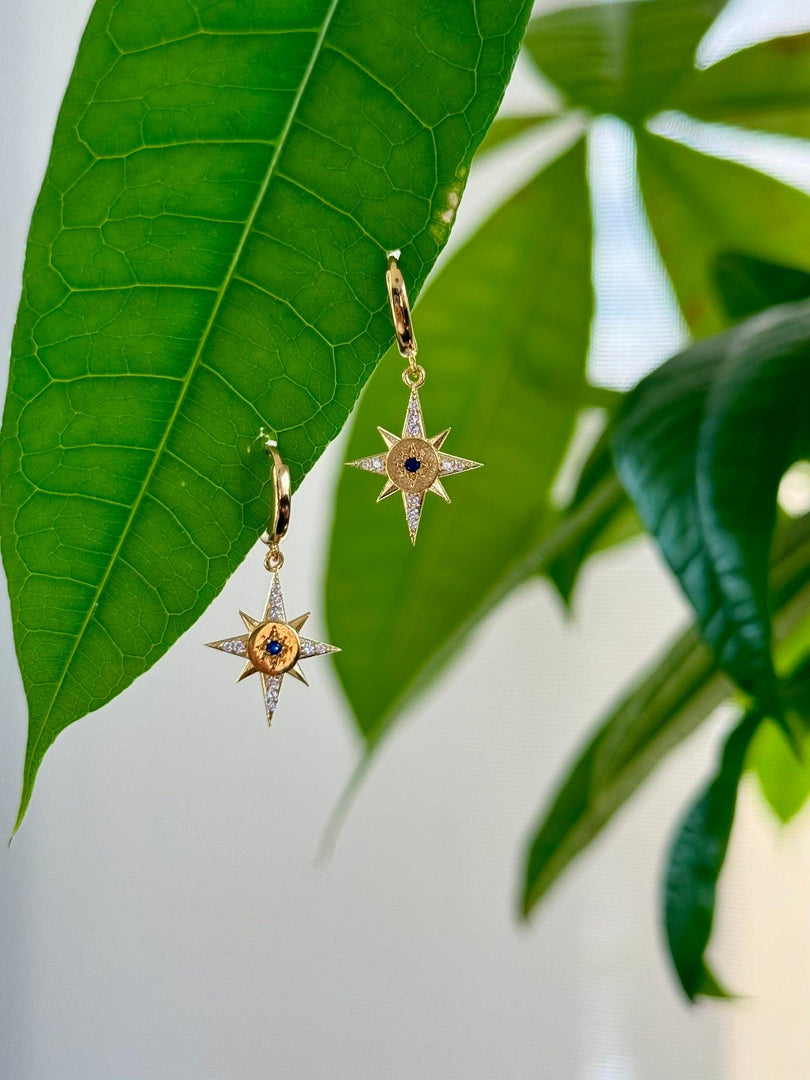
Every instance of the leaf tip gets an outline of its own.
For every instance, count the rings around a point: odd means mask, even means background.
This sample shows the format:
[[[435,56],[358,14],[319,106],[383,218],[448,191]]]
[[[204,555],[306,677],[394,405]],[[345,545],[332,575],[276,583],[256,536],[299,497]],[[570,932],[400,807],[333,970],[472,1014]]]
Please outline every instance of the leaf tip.
[[[530,921],[531,916],[536,900],[532,890],[527,883],[518,903],[518,919],[522,924],[527,925]]]
[[[11,834],[8,841],[8,847],[10,847],[22,824],[32,796],[37,767],[36,763],[32,768],[31,763],[27,761],[23,781],[23,783],[17,815]]]

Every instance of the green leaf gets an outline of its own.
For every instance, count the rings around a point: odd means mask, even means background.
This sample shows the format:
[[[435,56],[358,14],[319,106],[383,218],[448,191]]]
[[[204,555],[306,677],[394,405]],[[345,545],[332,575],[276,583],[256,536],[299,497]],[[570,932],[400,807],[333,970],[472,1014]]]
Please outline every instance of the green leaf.
[[[697,46],[716,16],[725,4],[725,0],[626,0],[617,2],[571,7],[537,18],[531,22],[526,38],[527,48],[543,73],[561,89],[572,105],[586,107],[596,113],[613,113],[634,125],[658,111],[677,82],[692,69]]]
[[[591,229],[585,174],[585,150],[581,141],[505,204],[443,269],[415,311],[415,328],[428,378],[421,396],[429,435],[452,426],[445,450],[484,462],[485,468],[447,481],[451,507],[431,499],[425,509],[416,547],[410,548],[401,501],[393,498],[375,507],[379,478],[346,469],[339,484],[327,588],[327,621],[334,640],[360,639],[379,643],[376,648],[345,651],[339,671],[362,734],[371,745],[379,739],[395,715],[477,625],[556,523],[548,493],[570,438],[577,413],[588,398],[584,369],[592,307],[590,275]],[[375,426],[399,431],[408,400],[399,377],[400,358],[394,354],[385,362],[365,393],[353,426],[347,460],[369,455],[382,446]],[[541,288],[534,270],[544,267]],[[519,572],[523,581],[531,568]]]
[[[612,709],[577,758],[540,819],[528,848],[522,906],[527,916],[563,872],[596,837],[673,748],[695,730],[732,691],[730,684],[716,669],[713,658],[695,629],[689,629],[668,651],[653,662],[634,688]],[[777,536],[771,570],[771,593],[774,599],[774,631],[777,642],[786,642],[810,621],[810,516],[790,524]]]
[[[610,549],[638,535],[641,530],[639,521],[631,502],[622,488],[616,484],[613,498],[605,504],[602,513],[593,519],[591,527],[579,535],[544,571],[554,584],[566,606],[570,607],[575,585],[585,561],[593,554]],[[594,446],[580,473],[574,494],[563,514],[563,521],[578,514],[600,484],[615,478],[611,445],[612,433],[607,426]]]
[[[669,857],[664,892],[664,921],[670,950],[678,976],[687,995],[693,1002],[698,995],[729,997],[706,965],[705,956],[714,919],[717,884],[724,862],[733,823],[739,783],[744,770],[750,765],[765,732],[775,733],[781,740],[795,771],[787,776],[794,782],[801,765],[779,730],[753,710],[745,716],[726,741],[717,774],[688,812],[675,838]],[[785,699],[802,718],[805,725],[810,717],[810,661],[806,657],[786,680],[782,691]],[[795,787],[788,794],[792,797],[798,793]]]
[[[305,0],[297,4],[220,0],[97,0],[57,122],[51,159],[32,222],[3,428],[0,524],[18,653],[31,710],[20,818],[45,750],[68,724],[108,701],[157,660],[203,611],[253,544],[264,523],[267,467],[258,439],[263,428],[274,430],[297,483],[345,421],[356,396],[392,337],[383,284],[386,248],[398,247],[414,295],[447,239],[473,154],[498,108],[528,13],[527,0],[399,4],[393,0]]]
[[[789,302],[810,298],[810,273],[790,267],[776,264],[739,253],[729,252],[720,254],[715,260],[714,273],[717,291],[727,315],[734,321],[741,320],[773,306]]]
[[[735,812],[738,788],[749,746],[761,720],[760,714],[755,712],[746,715],[725,742],[718,772],[687,813],[679,828],[669,854],[664,887],[664,921],[669,948],[679,980],[688,998],[693,1001],[700,994],[728,997],[706,965],[704,955],[710,939],[715,909],[717,884],[727,851]]]
[[[810,740],[805,738],[801,743],[802,757],[798,756],[780,726],[767,720],[760,728],[752,745],[749,757],[749,765],[757,778],[764,797],[782,824],[787,824],[799,813],[810,795]]]
[[[810,306],[807,302],[771,310],[682,352],[642,381],[627,399],[616,426],[613,443],[617,470],[648,531],[653,535],[696,612],[699,627],[725,670],[773,716],[782,715],[772,660],[767,572],[779,481],[789,465],[804,453],[810,431]]]
[[[667,104],[701,119],[805,138],[810,137],[810,33],[777,38],[737,52],[703,71],[695,70],[679,84]]]
[[[495,120],[489,129],[477,152],[477,159],[493,150],[502,147],[507,143],[529,132],[535,132],[546,126],[550,121],[559,118],[551,115],[514,115],[501,117]]]
[[[593,839],[672,747],[689,735],[731,691],[726,679],[716,674],[714,660],[695,630],[689,630],[663,655],[658,657],[632,691],[613,709],[577,759],[534,832],[527,856],[522,911],[527,916],[563,871]]]
[[[711,157],[642,130],[637,133],[639,179],[650,223],[687,324],[696,336],[703,337],[723,329],[729,321],[715,275],[718,256],[731,252],[810,272],[810,199],[806,194],[743,166]]]
[[[783,824],[790,822],[802,808],[810,795],[810,712],[810,662],[804,661],[788,681],[783,693],[787,706],[795,711],[804,730],[801,746],[802,754],[797,756],[780,727],[766,720],[757,731],[748,756],[748,765],[756,774],[765,798]]]

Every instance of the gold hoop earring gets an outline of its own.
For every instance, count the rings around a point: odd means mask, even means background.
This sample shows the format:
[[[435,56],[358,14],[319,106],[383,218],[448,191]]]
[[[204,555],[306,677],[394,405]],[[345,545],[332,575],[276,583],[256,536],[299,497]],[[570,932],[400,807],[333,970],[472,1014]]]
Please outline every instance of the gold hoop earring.
[[[401,377],[410,392],[401,438],[381,427],[377,429],[385,444],[385,451],[347,463],[351,466],[387,478],[377,501],[381,501],[397,491],[401,491],[410,540],[415,545],[426,494],[432,492],[447,502],[451,501],[443,485],[448,477],[482,467],[481,463],[444,453],[442,447],[451,429],[447,429],[429,439],[426,434],[419,393],[426,379],[426,371],[416,361],[418,349],[405,282],[397,261],[401,253],[397,251],[388,254],[386,281],[390,307],[399,353],[409,362]]]
[[[341,651],[337,647],[302,636],[300,632],[309,616],[309,612],[287,621],[279,575],[284,559],[280,546],[289,528],[291,509],[291,485],[289,469],[283,462],[275,440],[267,440],[265,448],[272,462],[271,469],[273,500],[267,528],[260,538],[268,548],[264,561],[265,567],[273,576],[262,618],[258,619],[239,611],[248,633],[207,643],[208,647],[242,658],[246,662],[237,680],[241,681],[251,675],[259,673],[268,724],[272,721],[278,703],[283,677],[289,675],[307,685],[307,680],[300,666],[300,660]]]

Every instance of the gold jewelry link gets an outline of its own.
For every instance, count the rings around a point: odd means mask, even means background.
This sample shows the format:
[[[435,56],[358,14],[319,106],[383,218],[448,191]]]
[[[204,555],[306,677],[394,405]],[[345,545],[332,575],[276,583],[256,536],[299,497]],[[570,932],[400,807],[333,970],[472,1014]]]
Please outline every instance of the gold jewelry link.
[[[264,564],[266,569],[270,572],[277,572],[283,566],[284,560],[284,556],[277,543],[273,544],[271,543],[265,556]]]
[[[402,380],[409,389],[419,389],[425,383],[426,375],[424,368],[419,365],[415,364],[405,369],[402,373]]]

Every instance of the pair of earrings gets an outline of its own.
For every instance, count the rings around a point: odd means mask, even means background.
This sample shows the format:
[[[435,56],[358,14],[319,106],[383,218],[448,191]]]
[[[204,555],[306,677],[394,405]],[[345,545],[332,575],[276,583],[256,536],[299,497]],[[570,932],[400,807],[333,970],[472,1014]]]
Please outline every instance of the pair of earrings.
[[[450,428],[429,439],[426,434],[419,393],[426,379],[425,369],[416,363],[417,347],[405,283],[398,265],[399,252],[389,253],[386,283],[398,350],[409,363],[401,376],[410,394],[401,438],[378,426],[386,451],[348,463],[354,467],[386,478],[378,502],[400,490],[410,539],[415,544],[426,495],[429,491],[450,502],[442,481],[451,476],[481,467],[480,463],[442,452]],[[289,528],[291,501],[290,474],[273,439],[264,446],[272,461],[273,506],[268,528],[260,539],[268,546],[264,565],[273,577],[262,619],[239,612],[247,633],[208,643],[210,647],[245,660],[238,682],[255,673],[260,676],[268,724],[272,722],[285,674],[307,683],[299,661],[341,651],[336,647],[301,635],[308,613],[288,621],[278,574],[285,559],[279,547]]]

